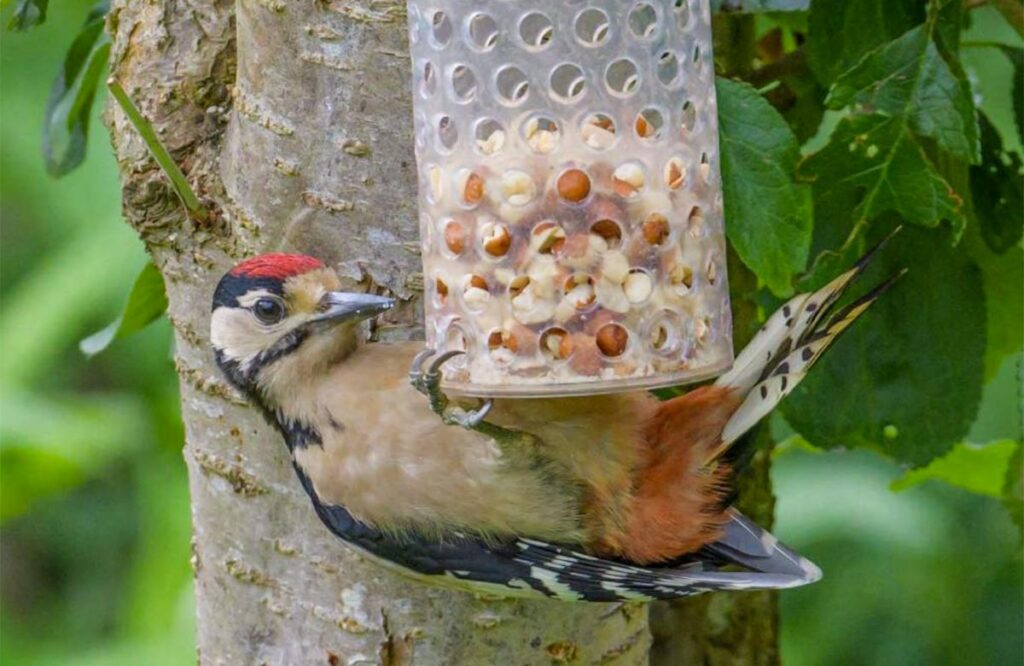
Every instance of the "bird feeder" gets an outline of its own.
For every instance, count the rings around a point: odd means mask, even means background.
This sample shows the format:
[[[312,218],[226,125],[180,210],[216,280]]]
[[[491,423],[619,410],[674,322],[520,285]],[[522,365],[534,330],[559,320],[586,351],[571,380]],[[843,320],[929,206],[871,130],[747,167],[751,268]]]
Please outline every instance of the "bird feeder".
[[[717,375],[732,363],[731,318],[726,272],[716,105],[708,0],[584,0],[569,2],[481,2],[474,0],[412,0],[408,3],[424,273],[427,346],[467,352],[445,366],[444,389],[473,396],[533,396],[580,395],[681,384]]]

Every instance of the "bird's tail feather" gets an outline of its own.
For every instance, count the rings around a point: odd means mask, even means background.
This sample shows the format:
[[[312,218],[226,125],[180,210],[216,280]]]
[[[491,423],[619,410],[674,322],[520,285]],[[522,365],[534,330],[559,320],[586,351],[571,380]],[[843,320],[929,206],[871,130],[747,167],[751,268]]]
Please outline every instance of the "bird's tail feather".
[[[808,370],[839,335],[873,304],[905,271],[898,273],[862,297],[833,313],[834,307],[849,285],[860,276],[879,250],[898,229],[869,251],[850,269],[816,292],[798,295],[773,314],[747,347],[737,358],[733,368],[717,380],[716,385],[732,388],[744,395],[744,400],[730,418],[723,431],[721,444],[710,454],[708,461],[714,460],[744,433],[773,409],[803,378]]]

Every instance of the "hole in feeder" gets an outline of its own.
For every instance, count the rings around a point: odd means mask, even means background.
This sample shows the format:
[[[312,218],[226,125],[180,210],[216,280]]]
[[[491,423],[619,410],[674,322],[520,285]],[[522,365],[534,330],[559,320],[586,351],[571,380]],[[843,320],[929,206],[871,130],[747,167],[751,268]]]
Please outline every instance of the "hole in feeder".
[[[492,155],[501,151],[505,143],[506,135],[502,125],[495,120],[491,119],[483,119],[477,123],[475,131],[476,147],[478,152],[484,155]]]
[[[437,134],[440,147],[445,151],[451,151],[455,146],[458,141],[458,132],[454,122],[449,116],[443,116],[439,118],[437,126]]]
[[[481,276],[476,274],[472,274],[464,277],[463,288],[463,300],[467,308],[472,311],[478,311],[482,309],[491,301],[491,295],[487,281]]]
[[[662,355],[674,353],[679,346],[680,340],[679,328],[673,317],[668,313],[664,313],[655,318],[651,324],[648,333],[648,342],[652,351]]]
[[[446,14],[442,11],[438,11],[434,13],[431,21],[432,25],[432,36],[435,47],[443,48],[450,42],[452,35],[452,25],[450,20]]]
[[[456,176],[456,186],[462,205],[469,207],[473,207],[480,203],[484,198],[485,192],[485,183],[482,177],[475,172],[468,169],[461,169]]]
[[[448,327],[445,333],[445,351],[468,351],[469,345],[469,338],[458,320],[454,320]],[[464,364],[465,355],[460,355],[450,360],[448,364],[456,367]]]
[[[510,204],[514,206],[522,206],[527,204],[535,197],[536,191],[536,187],[534,181],[527,173],[520,170],[509,170],[504,173],[501,180],[502,192],[505,200]]]
[[[687,101],[682,105],[681,122],[682,129],[687,133],[692,132],[696,124],[697,118],[697,114],[696,109],[692,102]]]
[[[550,80],[551,91],[558,101],[565,103],[572,103],[581,98],[586,89],[586,80],[582,69],[577,65],[570,63],[564,63],[557,66],[552,72]]]
[[[681,68],[679,59],[677,55],[671,51],[665,51],[659,56],[656,68],[656,75],[660,82],[667,87],[675,87],[680,81]]]
[[[689,0],[675,0],[674,5],[674,11],[679,28],[685,30],[688,26],[690,19]]]
[[[613,62],[607,69],[605,78],[607,86],[612,93],[625,97],[633,95],[640,86],[640,75],[634,62],[626,58],[622,58]]]
[[[529,277],[524,275],[520,275],[513,278],[509,284],[508,290],[510,295],[513,299],[523,293],[525,289],[529,286],[531,281]]]
[[[618,324],[612,323],[603,326],[598,330],[595,338],[598,348],[603,355],[607,357],[613,358],[621,356],[627,349],[629,338],[629,333],[624,327]]]
[[[699,171],[701,179],[706,185],[710,181],[711,171],[711,167],[709,157],[706,153],[702,153],[700,162]]]
[[[654,140],[658,139],[661,135],[664,122],[663,116],[660,111],[654,108],[646,108],[638,114],[634,123],[636,133],[640,139]]]
[[[615,123],[609,115],[601,113],[593,113],[585,117],[581,126],[581,137],[588,146],[597,150],[603,150],[608,148],[615,142],[616,134]]]
[[[675,292],[681,296],[688,295],[692,290],[694,283],[694,274],[692,268],[683,264],[678,264],[671,269],[669,276],[670,284]]]
[[[563,172],[559,177],[557,181],[557,190],[560,197],[564,200],[573,203],[578,203],[586,199],[589,195],[591,191],[591,180],[587,173],[580,169],[572,168]]]
[[[536,252],[542,254],[551,254],[560,251],[564,246],[567,236],[564,230],[554,222],[550,221],[545,221],[538,224],[531,232],[531,248]]]
[[[559,126],[554,120],[545,116],[536,116],[529,119],[522,127],[522,135],[524,140],[534,152],[541,154],[550,153],[558,143],[561,133]]]
[[[653,38],[657,32],[658,26],[658,16],[654,7],[647,3],[639,3],[633,7],[628,16],[628,25],[632,33],[638,38],[645,40]]]
[[[466,229],[459,223],[453,220],[445,225],[443,234],[446,247],[451,254],[455,255],[459,255],[464,251],[466,243]]]
[[[453,94],[456,101],[462,103],[470,102],[477,94],[477,78],[473,71],[465,65],[459,64],[454,67],[451,72],[451,79]]]
[[[656,246],[664,244],[670,235],[670,227],[668,219],[665,215],[658,213],[652,213],[647,216],[642,225],[642,232],[644,239],[649,245]]]
[[[615,249],[621,244],[622,234],[622,229],[618,223],[609,219],[601,219],[594,223],[590,228],[591,233],[601,238],[606,244],[608,249]]]
[[[439,305],[443,306],[447,301],[449,290],[447,283],[439,276],[437,276],[434,281],[435,302]]]
[[[703,346],[709,339],[712,332],[710,318],[705,316],[697,319],[694,323],[694,339],[697,344]]]
[[[488,334],[487,343],[490,354],[495,361],[500,364],[504,364],[511,363],[519,349],[519,343],[517,338],[511,331],[500,329],[495,329]]]
[[[432,63],[428,61],[423,64],[422,72],[421,93],[424,97],[431,97],[436,91],[437,83],[435,69]]]
[[[527,98],[529,91],[529,82],[522,70],[514,66],[506,66],[499,71],[496,78],[497,91],[499,96],[508,104],[517,105],[521,103]]]
[[[427,197],[433,203],[438,203],[443,199],[444,193],[444,188],[443,171],[438,165],[428,165],[426,169],[427,183]]]
[[[650,274],[643,269],[631,269],[623,285],[624,292],[628,301],[633,305],[638,305],[647,301],[653,293],[654,287],[654,281]]]
[[[588,8],[577,15],[574,26],[576,35],[580,42],[588,46],[598,46],[604,43],[608,37],[610,26],[609,18],[604,11],[596,8]]]
[[[563,292],[566,299],[578,310],[588,309],[595,301],[596,295],[593,278],[585,274],[574,274],[567,279],[563,287]]]
[[[519,24],[519,35],[525,45],[532,50],[538,51],[544,49],[550,44],[554,30],[551,20],[545,15],[539,12],[530,12],[523,17]]]
[[[664,171],[664,177],[666,185],[670,190],[675,190],[679,189],[685,185],[685,168],[683,160],[678,157],[672,157],[666,164]]]
[[[695,66],[699,67],[701,64],[702,53],[699,45],[695,45],[692,56],[692,61]]]
[[[571,336],[565,329],[558,327],[552,327],[543,332],[540,338],[540,348],[543,355],[550,361],[564,360],[569,358],[573,351],[573,341]]]
[[[711,286],[715,286],[717,283],[719,275],[718,263],[716,258],[713,256],[708,259],[705,271],[707,281]]]
[[[471,16],[468,22],[469,41],[477,49],[483,52],[490,51],[497,43],[500,34],[498,26],[496,22],[490,15],[482,13],[478,13]]]
[[[702,209],[698,206],[694,206],[691,210],[688,216],[687,230],[689,235],[693,238],[697,239],[703,237],[706,231],[704,215]]]
[[[645,183],[645,174],[643,168],[638,164],[631,161],[621,165],[614,170],[612,178],[612,188],[615,193],[621,197],[629,199],[634,198],[643,190]]]
[[[508,229],[505,225],[494,222],[486,222],[481,227],[481,245],[485,254],[496,259],[505,256],[508,252],[510,248],[512,240],[511,235]]]

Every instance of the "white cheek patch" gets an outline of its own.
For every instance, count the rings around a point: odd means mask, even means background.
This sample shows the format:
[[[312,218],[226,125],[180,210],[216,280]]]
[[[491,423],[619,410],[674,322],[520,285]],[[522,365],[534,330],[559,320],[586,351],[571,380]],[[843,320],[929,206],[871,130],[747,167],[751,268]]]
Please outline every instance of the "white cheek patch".
[[[272,326],[261,325],[249,310],[242,308],[233,308],[221,307],[214,311],[211,320],[211,343],[229,359],[241,363],[249,362],[262,352],[268,349],[287,332],[301,324],[305,318],[299,315],[290,317]]]

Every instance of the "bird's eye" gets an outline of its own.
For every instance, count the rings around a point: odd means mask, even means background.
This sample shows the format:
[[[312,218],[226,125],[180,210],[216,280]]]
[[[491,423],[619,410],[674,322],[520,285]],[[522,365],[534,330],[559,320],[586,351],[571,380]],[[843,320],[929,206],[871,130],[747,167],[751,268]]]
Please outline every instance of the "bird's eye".
[[[260,298],[253,306],[252,310],[259,321],[265,324],[274,324],[280,322],[284,317],[285,312],[283,304],[277,300],[269,298]]]

